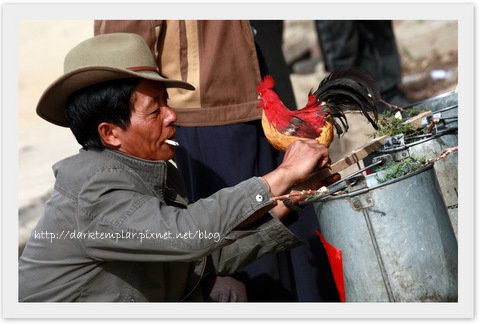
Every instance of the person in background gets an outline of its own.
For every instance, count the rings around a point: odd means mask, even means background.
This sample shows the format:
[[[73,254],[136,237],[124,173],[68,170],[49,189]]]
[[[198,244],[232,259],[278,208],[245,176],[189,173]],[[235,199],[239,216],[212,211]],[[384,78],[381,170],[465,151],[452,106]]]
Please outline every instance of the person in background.
[[[336,70],[356,67],[369,73],[376,81],[380,89],[382,97],[388,103],[402,107],[406,106],[411,103],[399,86],[402,82],[402,67],[391,20],[317,20],[315,25],[322,55],[327,73]],[[387,107],[383,105],[379,107],[379,112],[386,112]]]
[[[193,93],[180,89],[172,89],[170,104],[177,114],[176,135],[180,145],[177,149],[175,161],[184,174],[189,198],[192,202],[207,197],[221,188],[232,185],[256,175],[260,175],[279,165],[282,155],[268,144],[261,126],[256,87],[265,74],[272,74],[276,79],[279,94],[291,108],[296,105],[287,67],[281,51],[282,21],[201,20],[95,20],[95,35],[116,32],[129,32],[142,35],[154,55],[161,73],[167,77],[187,81],[198,89]],[[333,284],[333,278],[320,275],[329,271],[318,270],[317,264],[312,265],[312,256],[296,258],[287,252],[265,256],[233,276],[227,277],[212,276],[210,285],[216,284],[209,297],[215,301],[239,300],[244,301],[322,301],[319,291],[328,281]],[[314,237],[312,223],[317,222],[312,212],[298,220],[307,223],[304,230],[297,233],[299,237],[306,238],[305,231]],[[292,212],[287,218],[286,222],[297,220],[298,215]],[[319,241],[315,246],[309,250],[323,249]],[[308,238],[307,247],[313,239]],[[303,300],[303,294],[310,295]],[[308,291],[315,291],[312,296]]]
[[[314,230],[319,228],[316,214],[312,205],[306,205],[303,210],[297,210],[291,213],[290,220],[296,220],[287,227],[306,243],[293,250],[267,255],[252,263],[240,272],[238,277],[245,282],[255,301],[291,301],[308,302],[339,301],[339,297],[325,250]],[[275,81],[275,90],[285,105],[291,109],[295,109],[296,102],[290,79],[290,70],[284,56],[282,48],[284,27],[284,20],[250,20],[253,32],[262,76],[271,75]],[[329,150],[329,154],[335,153]]]

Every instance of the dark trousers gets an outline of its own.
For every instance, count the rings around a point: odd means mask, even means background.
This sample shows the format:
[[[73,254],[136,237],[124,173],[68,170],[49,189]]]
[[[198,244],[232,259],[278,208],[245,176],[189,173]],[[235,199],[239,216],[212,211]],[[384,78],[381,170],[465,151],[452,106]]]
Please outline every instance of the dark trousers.
[[[379,20],[370,21],[366,20],[320,20],[315,22],[318,37],[320,44],[325,65],[325,69],[329,72],[340,69],[356,67],[368,72],[378,83],[382,93],[392,88],[401,83],[401,65],[392,24],[390,20],[385,21]]]

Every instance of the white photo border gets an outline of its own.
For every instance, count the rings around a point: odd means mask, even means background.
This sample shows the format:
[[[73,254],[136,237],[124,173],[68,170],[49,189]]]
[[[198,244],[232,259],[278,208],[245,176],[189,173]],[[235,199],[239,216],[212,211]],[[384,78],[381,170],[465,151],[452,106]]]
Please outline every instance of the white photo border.
[[[474,167],[474,119],[474,4],[444,4],[424,3],[420,4],[346,3],[324,4],[305,2],[294,4],[285,2],[274,4],[270,2],[242,4],[238,3],[227,4],[218,2],[196,3],[190,1],[188,7],[185,3],[129,4],[19,4],[11,3],[2,5],[2,96],[1,123],[2,171],[2,246],[3,316],[7,318],[284,318],[473,318],[474,312],[474,181],[472,174]],[[142,303],[138,304],[110,303],[18,303],[18,256],[17,243],[18,213],[17,199],[18,151],[18,118],[17,114],[18,100],[18,24],[21,20],[112,19],[158,19],[160,15],[164,19],[382,19],[457,20],[459,39],[458,49],[459,103],[462,109],[459,115],[459,212],[460,218],[458,232],[459,253],[458,284],[459,298],[457,303],[258,303],[233,304],[195,303]]]

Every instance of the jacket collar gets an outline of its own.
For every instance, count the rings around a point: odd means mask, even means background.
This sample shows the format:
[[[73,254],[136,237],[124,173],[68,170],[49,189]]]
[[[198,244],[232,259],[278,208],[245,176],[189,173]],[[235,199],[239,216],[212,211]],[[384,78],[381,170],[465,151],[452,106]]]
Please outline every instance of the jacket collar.
[[[135,157],[116,150],[104,149],[105,154],[134,170],[142,179],[146,183],[158,193],[163,193],[163,188],[165,182],[166,184],[167,166],[167,162],[162,160],[156,161],[147,160]]]
[[[106,149],[104,151],[107,155],[125,165],[135,171],[143,180],[147,184],[154,190],[156,194],[172,202],[182,205],[187,205],[188,201],[182,175],[172,161],[156,160],[158,161],[147,160],[135,157],[116,150]]]

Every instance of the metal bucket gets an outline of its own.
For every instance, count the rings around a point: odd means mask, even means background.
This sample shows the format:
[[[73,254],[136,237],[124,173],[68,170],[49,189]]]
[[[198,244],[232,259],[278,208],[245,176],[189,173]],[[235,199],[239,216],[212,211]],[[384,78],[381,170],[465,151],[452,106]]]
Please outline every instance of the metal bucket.
[[[382,148],[365,159],[365,164],[369,165],[375,157],[387,154],[393,155],[400,159],[410,156],[418,158],[432,159],[440,155],[443,150],[447,148],[458,146],[458,94],[455,90],[444,94],[421,101],[405,108],[407,109],[415,107],[422,108],[432,111],[433,117],[441,120],[440,126],[427,135],[408,137],[404,138],[404,144],[396,148]],[[440,186],[440,190],[447,206],[449,217],[453,227],[456,239],[458,235],[458,153],[454,153],[435,163],[434,168]]]
[[[419,101],[403,108],[408,109],[413,107],[424,108],[433,112],[441,110],[445,108],[458,105],[458,91],[451,91],[439,95],[434,97]]]
[[[407,110],[413,108],[417,108],[421,110],[427,110],[431,111],[434,115],[439,114],[445,127],[450,129],[458,127],[458,95],[457,91],[452,91],[437,96],[420,101],[408,106],[404,107]]]
[[[337,248],[342,250],[346,300],[350,302],[410,302],[433,301],[457,301],[457,243],[439,187],[433,168],[429,165],[418,171],[382,184],[375,183],[375,174],[367,176],[366,183],[370,183],[368,187],[343,195],[327,197],[314,205],[321,230],[326,240]]]
[[[458,145],[458,93],[453,91],[419,102],[414,105],[418,107],[423,107],[432,111],[434,115],[442,120],[444,128],[429,138],[424,139],[420,139],[409,144],[409,152],[411,157],[424,157],[429,159],[439,155],[445,148],[454,147]],[[457,239],[458,239],[458,154],[454,153],[435,163],[435,170],[440,187],[441,192],[448,210],[449,216],[451,222]]]
[[[443,150],[458,145],[458,134],[456,129],[446,129],[435,134],[430,134],[423,136],[410,137],[404,139],[405,143],[396,148],[390,149],[381,148],[364,159],[366,164],[370,164],[377,157],[387,154],[392,155],[395,160],[400,160],[410,156],[417,158],[433,159],[441,154]],[[434,163],[434,168],[439,184],[441,193],[448,209],[448,214],[454,230],[455,236],[458,237],[458,155],[456,152]]]
[[[454,153],[434,163],[434,168],[439,184],[440,190],[448,210],[449,217],[456,237],[458,239],[458,153]],[[437,137],[429,138],[417,144],[414,142],[409,148],[409,154],[413,157],[424,157],[428,159],[436,157],[445,149],[450,147],[454,147],[458,145],[458,134],[456,133],[447,133]]]

